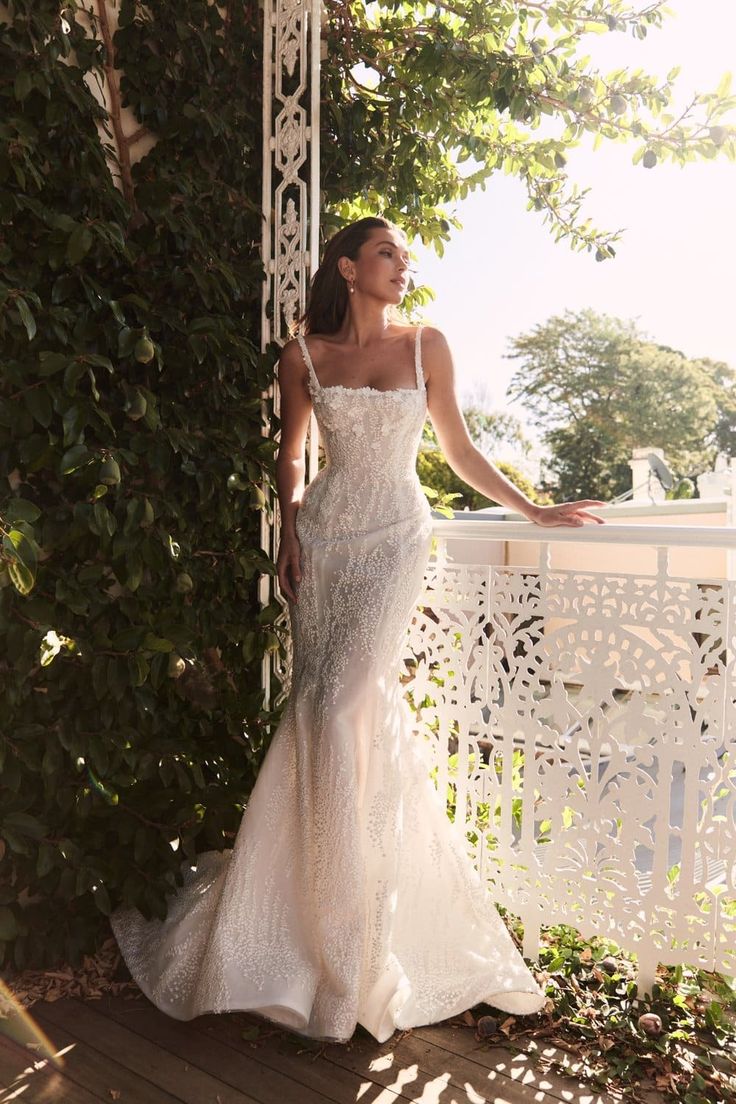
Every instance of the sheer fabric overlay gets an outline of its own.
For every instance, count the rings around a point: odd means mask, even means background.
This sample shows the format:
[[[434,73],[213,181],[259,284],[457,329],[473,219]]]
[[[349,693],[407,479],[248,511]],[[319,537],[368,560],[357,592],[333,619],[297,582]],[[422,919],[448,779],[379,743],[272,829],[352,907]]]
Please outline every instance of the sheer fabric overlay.
[[[447,816],[444,802],[432,780],[430,751],[417,731],[399,677],[407,628],[421,589],[431,542],[432,518],[414,466],[427,410],[419,326],[415,341],[416,387],[383,391],[370,387],[320,386],[303,335],[297,336],[308,371],[308,385],[325,452],[325,465],[306,487],[295,519],[303,563],[297,602],[289,601],[292,636],[292,674],[289,698],[251,794],[231,850],[200,853],[195,866],[183,865],[184,884],[170,895],[166,920],[147,920],[136,909],[121,907],[110,916],[112,928],[130,972],[149,999],[168,1015],[185,1021],[204,1013],[249,1010],[308,1037],[335,1042],[348,1042],[359,1022],[381,1043],[396,1030],[439,1021],[484,1001],[517,1015],[538,1011],[545,1001]]]

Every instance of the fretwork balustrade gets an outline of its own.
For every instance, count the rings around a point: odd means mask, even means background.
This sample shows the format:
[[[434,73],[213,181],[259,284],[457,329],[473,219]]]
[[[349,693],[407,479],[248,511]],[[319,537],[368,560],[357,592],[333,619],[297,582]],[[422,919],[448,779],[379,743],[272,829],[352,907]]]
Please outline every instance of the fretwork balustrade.
[[[477,514],[436,521],[436,541],[419,606],[407,636],[406,688],[434,756],[436,782],[480,872],[500,903],[524,921],[525,953],[535,958],[542,924],[567,923],[589,936],[604,935],[638,956],[640,985],[649,990],[658,964],[687,963],[736,975],[736,584],[732,572],[736,535],[734,528],[605,524],[542,529],[529,523],[491,520]],[[553,550],[574,541],[610,565],[602,570],[555,568]],[[497,563],[510,542],[529,551],[523,564]],[[701,572],[705,555],[719,568],[710,577]],[[651,558],[650,569],[640,570],[645,545]]]

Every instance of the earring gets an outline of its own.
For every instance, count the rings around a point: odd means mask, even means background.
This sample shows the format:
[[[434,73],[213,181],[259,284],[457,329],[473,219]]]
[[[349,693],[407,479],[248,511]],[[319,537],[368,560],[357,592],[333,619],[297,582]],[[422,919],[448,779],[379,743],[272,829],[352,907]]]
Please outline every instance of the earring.
[[[354,283],[350,283],[349,286],[349,291],[351,294],[354,293],[355,290]]]

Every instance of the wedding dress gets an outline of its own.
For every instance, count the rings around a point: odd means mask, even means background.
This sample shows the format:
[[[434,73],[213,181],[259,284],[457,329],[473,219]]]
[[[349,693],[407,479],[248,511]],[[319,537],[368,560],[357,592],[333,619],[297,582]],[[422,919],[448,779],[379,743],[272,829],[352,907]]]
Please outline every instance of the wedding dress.
[[[483,1001],[509,1013],[536,1013],[545,1001],[447,816],[444,800],[431,779],[432,760],[401,689],[399,671],[408,625],[422,585],[432,534],[431,512],[415,471],[416,455],[427,411],[418,327],[415,346],[416,388],[383,389],[319,384],[304,338],[298,335],[327,462],[306,487],[294,521],[303,559],[297,602],[289,601],[292,635],[292,678],[288,701],[257,778],[231,850],[206,852],[184,870],[185,884],[170,895],[167,918],[147,920],[136,909],[121,907],[109,918],[123,957],[144,994],[166,1014],[185,1021],[204,1013],[249,1010],[301,1034],[320,1040],[347,1042],[359,1022],[381,1043],[396,1030],[440,1021]]]

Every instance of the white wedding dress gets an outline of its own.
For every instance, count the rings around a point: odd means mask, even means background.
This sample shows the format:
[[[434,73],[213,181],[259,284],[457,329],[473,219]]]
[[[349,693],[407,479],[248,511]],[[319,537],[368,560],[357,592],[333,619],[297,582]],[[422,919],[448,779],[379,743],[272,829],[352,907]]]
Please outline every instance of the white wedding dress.
[[[447,817],[445,805],[431,778],[431,758],[402,691],[399,674],[408,625],[421,588],[431,542],[432,516],[416,472],[416,455],[427,411],[418,328],[416,336],[416,387],[382,391],[371,387],[320,386],[302,335],[297,335],[308,370],[310,391],[327,462],[307,486],[295,522],[303,557],[297,603],[290,602],[293,664],[290,696],[251,793],[232,850],[204,852],[185,872],[185,884],[170,895],[167,920],[146,920],[137,910],[121,907],[111,915],[111,925],[130,972],[148,998],[169,1016],[184,1020],[209,1012],[249,1010],[305,1036],[337,1042],[349,1041],[359,1022],[381,1043],[395,1031],[442,1020],[484,1001],[510,1013],[538,1012],[545,1000]]]

